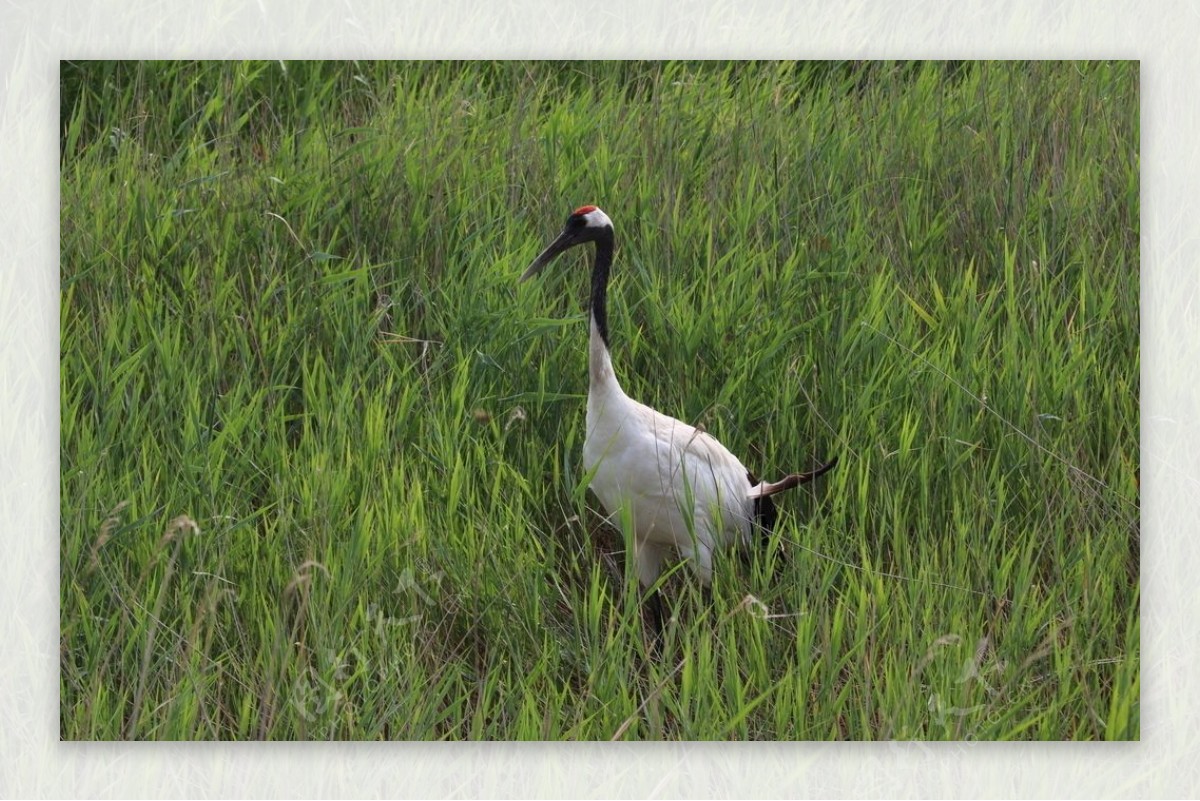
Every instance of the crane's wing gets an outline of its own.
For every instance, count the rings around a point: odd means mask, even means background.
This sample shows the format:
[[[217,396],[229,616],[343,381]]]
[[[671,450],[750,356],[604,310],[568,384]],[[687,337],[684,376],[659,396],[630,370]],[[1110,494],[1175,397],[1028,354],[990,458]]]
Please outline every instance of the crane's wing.
[[[751,499],[764,498],[788,490],[817,478],[833,468],[838,463],[838,458],[834,457],[830,461],[814,470],[804,473],[797,473],[791,474],[776,482],[761,482],[749,489],[746,496]]]

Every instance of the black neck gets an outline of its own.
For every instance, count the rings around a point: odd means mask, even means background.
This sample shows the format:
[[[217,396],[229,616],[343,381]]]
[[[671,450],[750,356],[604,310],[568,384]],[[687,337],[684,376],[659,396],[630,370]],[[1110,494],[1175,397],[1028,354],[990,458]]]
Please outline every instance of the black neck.
[[[596,241],[595,257],[592,273],[591,313],[605,346],[609,348],[609,339],[607,321],[606,299],[609,274],[613,260],[614,240],[612,229],[608,228]]]

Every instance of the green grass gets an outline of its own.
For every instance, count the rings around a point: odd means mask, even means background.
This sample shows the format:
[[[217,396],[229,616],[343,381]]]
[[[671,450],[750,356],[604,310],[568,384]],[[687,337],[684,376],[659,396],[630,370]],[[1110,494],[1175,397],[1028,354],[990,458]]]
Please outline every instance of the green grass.
[[[1135,739],[1139,737],[1139,75],[1136,63],[739,64],[711,63],[263,63],[65,63],[62,68],[61,261],[61,734],[65,739],[610,739]],[[657,658],[647,655],[619,532],[602,521],[580,465],[586,385],[586,254],[565,258],[526,286],[515,280],[575,205],[599,203],[616,223],[619,248],[609,303],[617,374],[630,395],[712,432],[759,474],[773,477],[837,454],[842,463],[810,489],[784,497],[776,537],[749,561],[719,559],[710,606],[684,566],[666,581],[678,615]]]

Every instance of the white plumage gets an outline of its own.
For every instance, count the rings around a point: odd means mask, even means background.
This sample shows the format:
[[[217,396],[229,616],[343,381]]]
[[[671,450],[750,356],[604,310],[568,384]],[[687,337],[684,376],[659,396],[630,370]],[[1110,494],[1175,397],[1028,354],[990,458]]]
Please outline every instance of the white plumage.
[[[690,562],[701,582],[711,582],[713,553],[731,546],[747,546],[757,523],[769,527],[775,516],[770,496],[821,475],[836,464],[836,459],[809,473],[793,474],[776,483],[757,482],[741,461],[711,435],[627,397],[613,372],[609,350],[606,307],[607,282],[612,261],[614,238],[611,220],[595,206],[583,206],[571,214],[562,233],[534,261],[520,279],[528,279],[568,248],[588,242],[596,242],[590,309],[589,385],[583,465],[592,475],[590,486],[617,527],[624,508],[629,510],[634,534],[633,553],[641,586],[650,587],[658,578],[664,557],[673,549]],[[653,596],[656,616],[661,616],[658,596]]]
[[[713,551],[736,542],[745,545],[751,532],[753,509],[746,467],[714,437],[632,399],[624,393],[614,375],[597,328],[593,322],[591,334],[592,369],[587,408],[587,432],[583,450],[583,465],[588,472],[594,471],[590,486],[609,515],[618,516],[627,503],[636,537],[634,548],[639,580],[646,587],[657,579],[666,549],[675,548],[683,558],[689,559],[703,583],[710,582]]]

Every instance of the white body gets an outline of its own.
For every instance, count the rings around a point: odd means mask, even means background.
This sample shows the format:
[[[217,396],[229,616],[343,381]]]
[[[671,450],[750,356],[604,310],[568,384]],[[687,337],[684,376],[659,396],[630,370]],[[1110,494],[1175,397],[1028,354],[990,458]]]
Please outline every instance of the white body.
[[[649,586],[657,579],[666,550],[673,548],[690,561],[700,579],[707,584],[711,580],[713,551],[735,544],[744,546],[751,534],[753,507],[747,468],[712,436],[627,397],[613,374],[610,357],[593,319],[591,325],[589,362],[590,382],[587,406],[587,431],[583,451],[584,468],[594,473],[590,486],[617,528],[621,528],[624,508],[630,513],[634,535],[633,549],[641,585]]]

